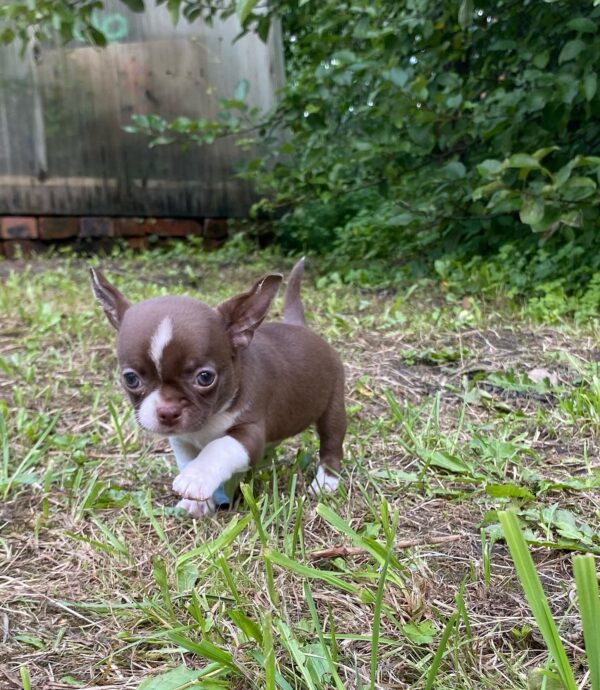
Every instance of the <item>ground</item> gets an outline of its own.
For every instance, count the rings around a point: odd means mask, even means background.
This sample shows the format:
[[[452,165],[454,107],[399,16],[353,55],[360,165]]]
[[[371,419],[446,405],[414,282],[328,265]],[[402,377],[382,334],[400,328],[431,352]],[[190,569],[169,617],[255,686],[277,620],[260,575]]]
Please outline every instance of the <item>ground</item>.
[[[600,471],[596,442],[600,421],[597,334],[590,324],[530,322],[525,313],[501,298],[488,302],[446,293],[443,284],[421,283],[383,292],[340,285],[318,274],[311,261],[303,290],[309,322],[339,350],[346,364],[349,425],[341,490],[318,501],[306,496],[318,444],[310,431],[281,445],[266,468],[257,473],[234,509],[198,522],[178,513],[170,487],[175,468],[165,443],[138,431],[118,383],[112,331],[91,295],[85,261],[66,254],[32,262],[0,262],[0,395],[2,458],[0,465],[0,688],[161,688],[498,688],[536,687],[536,674],[549,659],[525,600],[498,524],[497,510],[514,509],[526,531],[538,571],[578,680],[585,682],[585,656],[571,570],[573,552],[600,553],[598,532]],[[95,260],[130,299],[172,292],[192,294],[212,304],[247,288],[264,270],[289,270],[291,262],[271,253],[247,258],[232,250],[207,256],[180,246],[169,254],[116,255]],[[337,547],[360,549],[340,557]]]

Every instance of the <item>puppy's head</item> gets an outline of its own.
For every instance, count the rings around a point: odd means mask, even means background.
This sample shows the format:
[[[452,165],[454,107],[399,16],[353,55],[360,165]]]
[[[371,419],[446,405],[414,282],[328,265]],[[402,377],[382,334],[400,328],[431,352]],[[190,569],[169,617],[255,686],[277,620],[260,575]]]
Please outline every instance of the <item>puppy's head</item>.
[[[97,270],[91,269],[92,288],[109,321],[118,333],[117,349],[122,383],[134,407],[137,419],[142,427],[154,433],[174,435],[199,431],[214,414],[227,409],[235,397],[239,384],[239,352],[249,345],[256,329],[263,321],[282,280],[280,274],[270,274],[257,281],[249,291],[231,298],[214,309],[199,301],[187,297],[171,296],[153,298],[133,305]]]

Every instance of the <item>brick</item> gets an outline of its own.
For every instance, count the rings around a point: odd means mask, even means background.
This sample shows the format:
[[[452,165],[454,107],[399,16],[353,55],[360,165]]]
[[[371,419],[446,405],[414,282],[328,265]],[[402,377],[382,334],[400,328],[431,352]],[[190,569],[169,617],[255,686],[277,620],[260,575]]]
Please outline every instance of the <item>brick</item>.
[[[191,219],[167,219],[161,218],[156,220],[152,234],[156,234],[160,237],[183,237],[191,235],[203,235],[203,226],[201,222]]]
[[[156,220],[151,218],[118,218],[114,220],[114,233],[116,237],[141,237],[152,234],[156,232]]]
[[[2,251],[8,259],[17,259],[21,257],[28,257],[43,252],[48,249],[48,246],[41,242],[35,240],[21,239],[14,240],[8,240],[3,242]]]
[[[38,230],[40,239],[49,240],[71,239],[78,236],[79,230],[79,218],[75,217],[54,217],[40,217],[38,221]]]
[[[204,222],[204,230],[203,234],[205,238],[212,239],[224,239],[229,235],[228,219],[221,219],[207,218]]]
[[[38,235],[38,228],[37,219],[33,217],[27,217],[7,216],[0,219],[0,238],[8,240],[21,239],[37,239]]]
[[[81,217],[79,227],[79,238],[96,238],[113,237],[113,219],[106,217]]]

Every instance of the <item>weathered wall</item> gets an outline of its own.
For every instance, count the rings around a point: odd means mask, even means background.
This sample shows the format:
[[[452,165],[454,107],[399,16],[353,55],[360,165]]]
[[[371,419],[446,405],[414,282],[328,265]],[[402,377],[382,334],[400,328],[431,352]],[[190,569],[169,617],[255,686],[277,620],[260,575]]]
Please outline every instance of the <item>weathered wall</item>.
[[[250,185],[232,176],[241,154],[229,140],[184,152],[177,146],[148,149],[147,138],[123,132],[133,113],[212,118],[217,114],[219,97],[231,97],[239,79],[250,81],[249,103],[269,109],[282,80],[283,69],[278,31],[272,31],[268,45],[251,35],[233,43],[239,29],[235,19],[208,27],[199,22],[190,25],[182,20],[175,28],[165,7],[153,8],[143,14],[130,13],[122,3],[114,3],[96,19],[112,41],[102,50],[77,41],[66,47],[42,47],[36,60],[31,52],[22,58],[17,45],[0,49],[0,214],[110,215],[232,217],[245,215],[253,197]]]

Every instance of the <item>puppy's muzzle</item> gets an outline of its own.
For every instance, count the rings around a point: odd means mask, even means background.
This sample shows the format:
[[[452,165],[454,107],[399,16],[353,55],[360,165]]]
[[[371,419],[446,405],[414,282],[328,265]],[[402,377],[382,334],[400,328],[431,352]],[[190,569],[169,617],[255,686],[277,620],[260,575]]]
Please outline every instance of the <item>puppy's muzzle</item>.
[[[180,422],[182,415],[182,406],[175,404],[161,404],[156,409],[156,416],[161,425],[165,427],[175,427]]]

